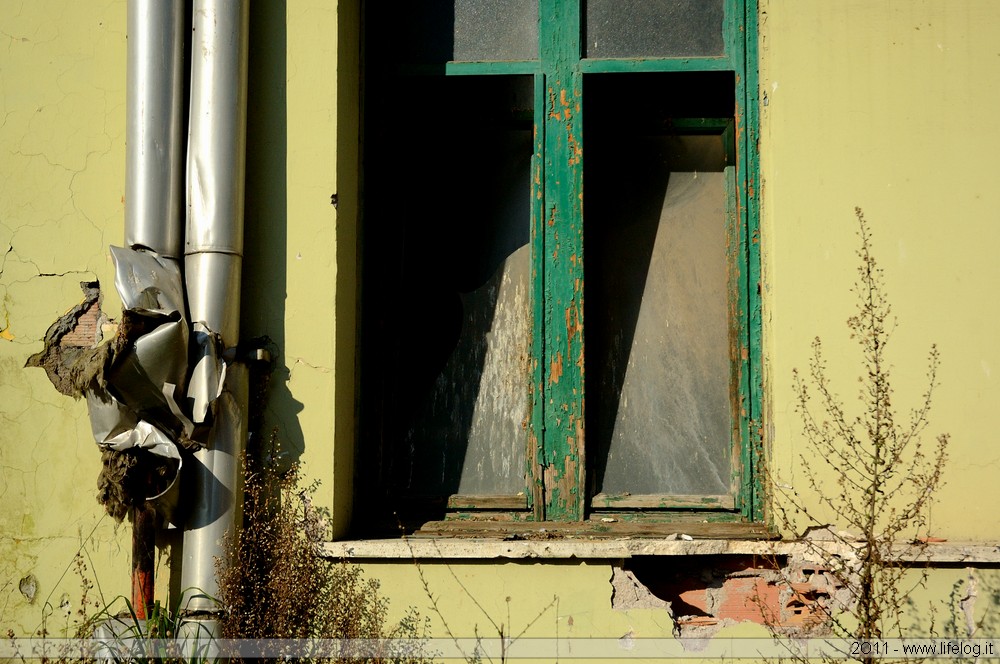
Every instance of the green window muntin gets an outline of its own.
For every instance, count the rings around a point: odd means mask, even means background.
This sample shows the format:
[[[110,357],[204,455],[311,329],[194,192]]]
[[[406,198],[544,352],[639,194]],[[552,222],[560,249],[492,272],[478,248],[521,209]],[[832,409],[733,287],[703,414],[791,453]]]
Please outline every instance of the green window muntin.
[[[750,428],[760,404],[755,176],[756,153],[755,62],[755,2],[667,0],[661,12],[608,12],[608,1],[507,0],[481,3],[459,0],[408,9],[409,16],[365,13],[363,293],[361,384],[361,467],[363,504],[399,517],[555,521],[664,520],[759,521],[762,515]],[[648,29],[649,23],[685,11],[714,27],[675,49],[670,36],[692,31]],[[495,21],[499,7],[517,15],[502,39],[484,42],[475,19]],[[652,54],[608,43],[633,32],[647,33]],[[647,27],[607,25],[617,14]]]

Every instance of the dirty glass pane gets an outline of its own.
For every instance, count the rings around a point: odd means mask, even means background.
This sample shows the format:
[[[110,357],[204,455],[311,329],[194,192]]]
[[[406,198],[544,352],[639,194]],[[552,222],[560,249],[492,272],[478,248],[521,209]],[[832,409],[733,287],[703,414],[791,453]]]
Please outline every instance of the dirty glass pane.
[[[505,61],[538,59],[538,17],[537,0],[424,0],[397,4],[384,8],[384,15],[379,16],[372,2],[367,13],[380,22],[390,18],[401,30],[400,41],[393,45],[399,54],[410,62],[433,63],[452,61]]]
[[[686,135],[672,128],[667,108],[659,116],[647,97],[645,118],[627,122],[631,104],[621,102],[637,91],[596,81],[587,88],[589,94],[600,92],[603,100],[589,97],[585,120],[585,207],[587,364],[586,369],[588,456],[593,491],[615,494],[723,494],[730,493],[732,419],[727,280],[727,237],[728,179],[733,175],[721,133]],[[645,82],[670,84],[674,79],[652,77]],[[696,87],[710,79],[694,78]]]
[[[583,41],[585,58],[619,58],[719,56],[724,54],[723,26],[724,17],[723,0],[585,0],[584,33]]]
[[[455,0],[454,43],[454,60],[463,61],[519,60],[537,59],[538,55],[538,25],[537,0]]]
[[[382,318],[382,372],[388,457],[383,460],[393,492],[431,496],[462,494],[514,494],[525,491],[525,453],[529,398],[530,304],[530,167],[533,150],[532,126],[533,82],[530,77],[440,77],[412,79],[401,78],[391,92],[416,100],[406,119],[376,130],[370,173],[365,186],[369,202],[366,287],[380,290],[368,294],[366,315]]]

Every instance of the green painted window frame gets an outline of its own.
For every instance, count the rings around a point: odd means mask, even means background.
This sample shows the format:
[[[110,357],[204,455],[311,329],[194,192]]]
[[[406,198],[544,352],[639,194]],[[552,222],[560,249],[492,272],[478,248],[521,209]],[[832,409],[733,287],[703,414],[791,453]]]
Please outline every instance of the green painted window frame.
[[[760,272],[758,204],[757,0],[724,0],[724,54],[719,57],[595,59],[581,57],[582,0],[539,0],[539,59],[513,62],[451,62],[410,68],[416,73],[452,76],[530,74],[535,80],[535,153],[532,163],[532,199],[533,333],[532,415],[527,437],[526,493],[515,496],[451,496],[446,502],[450,520],[469,523],[506,512],[512,521],[581,523],[589,519],[596,530],[614,532],[614,523],[669,524],[680,520],[688,523],[761,524],[764,519],[759,446],[762,402]],[[730,309],[736,332],[731,364],[738,390],[734,448],[734,496],[588,496],[584,442],[583,307],[583,211],[583,77],[587,74],[734,71],[736,108],[731,121],[735,147],[735,179],[729,256],[736,278],[731,278]]]

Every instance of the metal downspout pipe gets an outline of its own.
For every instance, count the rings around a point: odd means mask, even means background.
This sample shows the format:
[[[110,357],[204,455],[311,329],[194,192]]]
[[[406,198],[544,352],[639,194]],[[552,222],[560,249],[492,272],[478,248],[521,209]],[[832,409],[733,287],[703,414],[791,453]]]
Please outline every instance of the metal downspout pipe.
[[[216,635],[219,588],[215,562],[225,558],[224,537],[232,531],[242,503],[241,458],[247,435],[248,372],[245,364],[233,361],[239,337],[240,291],[243,244],[249,9],[248,0],[195,0],[192,23],[192,55],[187,176],[187,220],[185,238],[185,284],[194,341],[201,335],[204,349],[211,349],[213,341],[203,337],[218,334],[228,363],[207,447],[195,453],[191,470],[194,490],[193,507],[184,533],[181,587],[188,592],[184,607],[210,633]],[[192,382],[199,380],[199,360],[195,360]]]
[[[131,249],[152,251],[176,265],[182,251],[183,161],[183,57],[185,13],[183,0],[129,0],[127,10],[127,57],[125,243]],[[132,604],[138,618],[144,619],[153,599],[156,509],[147,501],[132,509],[133,532],[132,561]]]
[[[183,0],[129,0],[127,10],[127,79],[125,240],[127,247],[149,249],[164,257],[177,260],[181,257],[183,234],[183,86],[186,80],[184,69],[184,34],[185,16]]]
[[[188,394],[194,400],[195,420],[200,422],[215,392],[214,418],[207,445],[183,468],[191,494],[184,499],[191,506],[184,533],[181,584],[184,606],[196,619],[196,635],[216,634],[219,589],[216,574],[216,560],[225,558],[224,538],[233,528],[242,503],[241,458],[247,434],[248,371],[245,365],[234,360],[239,337],[240,288],[243,245],[245,149],[249,10],[248,0],[195,0],[193,7],[189,114],[186,171],[184,165],[183,109],[185,0],[128,0],[125,240],[130,249],[155,252],[164,262],[176,264],[184,256],[184,281],[193,348]],[[152,597],[146,578],[136,608]],[[217,352],[220,348],[227,364],[219,376]],[[186,229],[183,222],[186,172]],[[152,547],[147,528],[144,546]],[[223,378],[220,391],[212,381]]]

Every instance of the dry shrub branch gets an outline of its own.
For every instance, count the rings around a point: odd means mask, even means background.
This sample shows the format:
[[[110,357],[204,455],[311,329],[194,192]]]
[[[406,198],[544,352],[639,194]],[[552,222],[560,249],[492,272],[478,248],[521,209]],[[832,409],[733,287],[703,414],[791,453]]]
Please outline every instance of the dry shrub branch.
[[[780,500],[773,501],[779,525],[788,533],[804,520],[815,536],[803,539],[810,557],[821,562],[848,600],[825,608],[826,625],[835,636],[866,641],[903,636],[911,591],[927,584],[927,566],[902,563],[895,554],[905,544],[919,561],[929,527],[929,511],[935,491],[941,485],[949,437],[942,433],[932,442],[925,440],[933,394],[938,384],[939,350],[931,345],[926,372],[926,387],[916,406],[902,413],[893,401],[892,370],[887,354],[895,324],[882,273],[873,254],[871,230],[860,208],[855,209],[859,229],[858,274],[853,290],[856,297],[856,313],[847,320],[852,339],[858,344],[862,356],[857,415],[852,413],[829,379],[829,365],[820,338],[814,339],[808,372],[793,371],[797,411],[801,419],[805,450],[799,461],[814,502],[810,503],[796,490],[772,481]],[[827,516],[832,514],[837,527],[828,527]],[[871,655],[858,657],[865,662]]]
[[[325,639],[408,640],[413,646],[408,653],[378,654],[366,659],[353,659],[349,661],[382,662],[426,662],[421,645],[426,636],[427,625],[412,608],[400,623],[390,624],[388,618],[389,601],[381,594],[378,580],[366,579],[358,566],[325,558],[321,554],[319,542],[325,539],[325,521],[310,499],[313,488],[301,488],[297,468],[283,474],[266,470],[247,470],[243,529],[227,542],[228,565],[217,564],[223,609],[222,634],[224,638],[281,639]],[[342,661],[334,656],[328,661]]]

